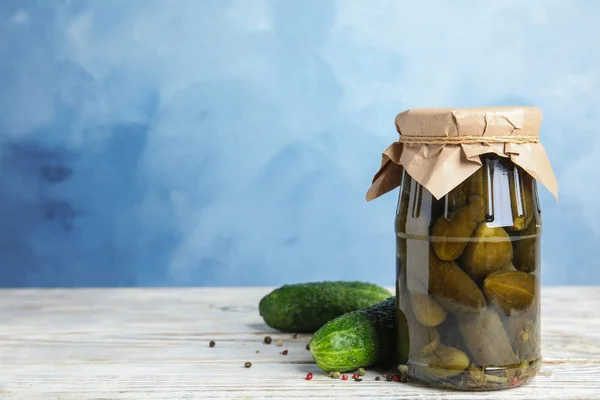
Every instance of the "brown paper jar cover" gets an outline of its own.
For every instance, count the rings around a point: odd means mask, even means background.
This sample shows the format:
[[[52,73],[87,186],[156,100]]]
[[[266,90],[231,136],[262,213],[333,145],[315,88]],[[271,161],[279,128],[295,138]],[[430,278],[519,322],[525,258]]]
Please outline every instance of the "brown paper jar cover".
[[[392,144],[383,152],[381,165],[379,170],[374,177],[366,196],[368,202],[398,187],[400,183],[403,169],[416,181],[430,191],[435,198],[439,199],[465,180],[482,166],[480,155],[489,153],[508,158],[523,169],[544,186],[558,199],[558,184],[544,148],[539,141],[539,131],[542,119],[542,112],[538,107],[511,107],[451,108],[437,108],[409,109],[397,115],[395,123],[400,139]]]

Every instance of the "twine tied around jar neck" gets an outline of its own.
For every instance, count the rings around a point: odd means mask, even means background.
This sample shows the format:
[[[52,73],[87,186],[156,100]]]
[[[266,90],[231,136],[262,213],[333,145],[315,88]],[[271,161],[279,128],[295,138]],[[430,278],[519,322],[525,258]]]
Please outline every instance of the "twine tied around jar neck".
[[[518,144],[535,143],[539,143],[539,136],[529,135],[515,135],[493,136],[449,136],[445,137],[431,136],[412,136],[400,135],[399,142],[409,144],[476,144],[481,143],[485,144],[492,143],[513,143]]]

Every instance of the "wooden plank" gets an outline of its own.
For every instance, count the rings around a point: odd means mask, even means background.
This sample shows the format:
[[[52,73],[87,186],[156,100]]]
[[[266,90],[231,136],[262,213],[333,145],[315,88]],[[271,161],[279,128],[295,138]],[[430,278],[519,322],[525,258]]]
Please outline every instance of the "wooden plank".
[[[369,372],[361,382],[334,380],[318,373],[312,381],[303,380],[304,375],[309,371],[315,372],[315,366],[304,364],[278,364],[274,369],[273,364],[257,362],[249,370],[236,363],[227,363],[212,365],[173,362],[138,364],[121,363],[53,366],[49,365],[34,366],[10,374],[10,386],[0,395],[7,399],[156,399],[269,399],[306,398],[325,399],[394,398],[447,399],[458,398],[497,399],[516,398],[539,399],[590,399],[597,398],[600,386],[591,378],[600,374],[600,367],[596,364],[562,364],[545,366],[544,372],[528,385],[508,391],[478,393],[472,394],[431,389],[414,385],[374,380],[375,375]]]
[[[507,397],[538,399],[559,399],[600,398],[600,288],[596,287],[544,287],[542,328],[544,365],[541,374],[528,386],[501,392],[470,393],[442,391],[419,386],[374,380],[376,371],[369,371],[363,382],[332,380],[318,370],[305,346],[311,335],[293,335],[274,332],[263,323],[257,311],[258,300],[270,290],[265,288],[99,289],[45,290],[0,290],[0,399],[271,399],[304,398],[322,399],[395,398],[449,399],[459,398],[503,399]],[[263,344],[264,335],[273,337],[273,344]],[[303,378],[310,370],[316,376],[308,382]],[[284,347],[274,346],[276,339],[284,339]],[[247,360],[254,364],[249,369],[242,366]],[[207,346],[210,340],[217,342],[214,348]],[[288,355],[279,354],[284,348],[289,351]]]

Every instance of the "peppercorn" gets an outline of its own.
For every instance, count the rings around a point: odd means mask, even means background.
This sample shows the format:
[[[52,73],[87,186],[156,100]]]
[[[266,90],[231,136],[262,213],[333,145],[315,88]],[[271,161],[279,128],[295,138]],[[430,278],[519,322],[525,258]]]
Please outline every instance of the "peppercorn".
[[[311,380],[313,377],[313,375],[310,371],[306,376],[306,380]]]
[[[359,378],[359,376],[356,372],[355,374],[353,374],[352,378],[355,380]]]
[[[296,334],[295,332],[292,336],[293,339],[296,339],[298,336],[297,332]]]
[[[244,363],[245,368],[249,368],[253,365],[252,364],[251,362],[245,362],[245,365]]]
[[[348,380],[348,376],[344,374],[344,375],[341,376],[341,379],[345,381]]]
[[[288,354],[288,350],[287,349],[283,351],[279,354],[286,355]]]
[[[277,340],[276,342],[276,346],[281,347],[282,347],[284,343],[283,340]]]
[[[398,375],[393,375],[393,379],[395,382],[399,382],[400,380],[400,379]]]
[[[209,347],[214,348],[216,344],[215,342],[211,340],[209,343]]]
[[[341,373],[337,371],[332,373],[332,378],[335,379],[339,379],[341,375]]]
[[[380,381],[381,378],[378,376],[376,376],[375,379],[376,381]]]
[[[264,339],[264,343],[267,344],[271,344],[272,340],[273,339],[269,336],[266,336]]]
[[[388,382],[393,380],[392,376],[390,374],[386,374],[385,377],[386,381],[388,381]]]
[[[310,350],[309,345],[308,343],[306,346],[306,350]]]
[[[365,369],[363,368],[358,368],[357,372],[359,376],[364,376],[366,373]]]

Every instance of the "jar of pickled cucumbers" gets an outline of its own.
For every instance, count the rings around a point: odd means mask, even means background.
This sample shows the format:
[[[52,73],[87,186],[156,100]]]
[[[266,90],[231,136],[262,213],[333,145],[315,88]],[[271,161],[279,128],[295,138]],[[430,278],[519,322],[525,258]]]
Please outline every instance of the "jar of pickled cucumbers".
[[[536,107],[496,107],[457,109],[410,109],[396,116],[396,126],[401,138],[384,151],[381,166],[367,195],[369,201],[399,186],[400,192],[395,218],[396,248],[396,288],[399,367],[407,368],[410,378],[432,386],[465,390],[494,390],[518,386],[534,378],[541,366],[540,341],[540,248],[542,225],[537,183],[542,183],[557,197],[557,183],[538,135],[542,112]]]

